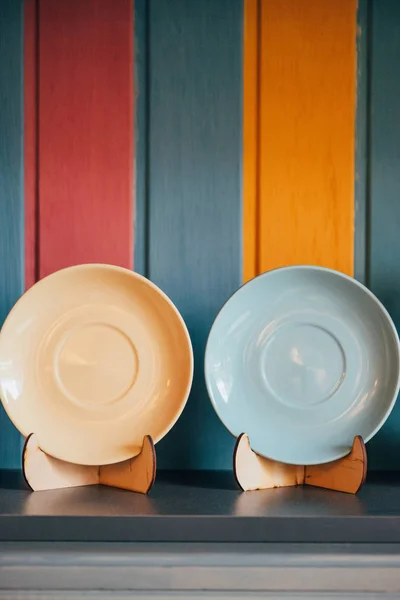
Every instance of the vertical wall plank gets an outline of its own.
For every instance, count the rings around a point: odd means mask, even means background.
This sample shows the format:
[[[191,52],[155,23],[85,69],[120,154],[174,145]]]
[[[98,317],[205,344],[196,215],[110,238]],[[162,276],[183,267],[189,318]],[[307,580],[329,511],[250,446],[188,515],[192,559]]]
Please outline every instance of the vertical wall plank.
[[[195,353],[195,373],[192,393],[184,413],[172,431],[159,445],[157,455],[162,468],[231,468],[233,439],[217,418],[208,399],[204,384],[203,365],[204,348],[208,332],[217,311],[241,282],[241,253],[242,69],[242,0],[150,0],[150,23],[149,88],[150,92],[149,171],[149,277],[161,286],[181,310],[190,331]]]
[[[394,319],[396,326],[400,328],[400,152],[400,79],[399,75],[400,53],[400,3],[395,0],[374,0],[372,3],[371,92],[370,183],[370,285],[372,289],[384,303]],[[371,442],[368,447],[372,467],[383,469],[400,469],[400,404],[397,404],[385,426]]]
[[[73,264],[87,262],[106,262],[128,267],[133,264],[133,0],[56,0],[39,0],[39,213],[39,276],[42,277],[60,268]]]
[[[258,236],[259,230],[258,226],[259,180],[259,117],[260,99],[259,95],[260,55],[260,32],[259,25],[261,0],[244,0],[244,28],[243,53],[243,186],[243,281],[247,281],[256,276],[258,271],[258,248],[259,240]]]
[[[25,0],[24,5],[24,198],[25,220],[25,290],[35,283],[37,276],[37,259],[38,211],[38,200],[37,189],[38,179],[37,132],[38,123],[37,88],[37,18],[38,0]]]
[[[354,275],[361,282],[368,285],[369,243],[369,203],[370,199],[369,180],[370,148],[370,87],[371,79],[369,70],[370,64],[370,45],[371,33],[370,29],[371,11],[371,5],[370,0],[358,0],[357,23],[357,66],[356,109],[355,158],[355,212],[354,253]]]
[[[148,271],[148,210],[149,142],[148,138],[149,130],[149,71],[148,67],[149,57],[149,0],[134,0],[134,22],[135,72],[135,135],[135,209],[134,254],[135,258],[134,265],[135,271],[146,276]]]
[[[338,0],[334,2],[321,2],[317,0],[263,0],[261,15],[260,197],[260,270],[298,263],[310,263],[334,268],[349,274],[353,274],[354,198],[354,143],[356,48],[356,0]]]
[[[24,263],[23,259],[24,239],[23,178],[23,0],[1,0],[0,5],[0,167],[0,221],[2,228],[0,239],[0,325],[15,302],[23,291],[24,279]],[[1,405],[0,407],[0,468],[15,468],[19,466],[21,447],[20,435],[10,422]]]
[[[356,0],[339,0],[335,2],[321,2],[317,0],[260,0],[261,13],[259,34],[260,38],[259,154],[258,254],[258,272],[281,266],[301,263],[323,265],[353,275],[354,231],[354,144],[356,53]],[[244,196],[245,206],[250,198]]]

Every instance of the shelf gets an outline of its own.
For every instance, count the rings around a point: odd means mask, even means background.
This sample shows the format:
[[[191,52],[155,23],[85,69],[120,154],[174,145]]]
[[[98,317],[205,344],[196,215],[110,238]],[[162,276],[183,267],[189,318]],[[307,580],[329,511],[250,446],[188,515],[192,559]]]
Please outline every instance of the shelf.
[[[231,472],[197,472],[159,473],[154,487],[148,496],[98,486],[32,493],[28,491],[19,473],[3,471],[0,475],[0,541],[172,542],[313,543],[400,543],[400,473],[372,475],[357,496],[308,487],[287,488],[244,493],[239,491]]]

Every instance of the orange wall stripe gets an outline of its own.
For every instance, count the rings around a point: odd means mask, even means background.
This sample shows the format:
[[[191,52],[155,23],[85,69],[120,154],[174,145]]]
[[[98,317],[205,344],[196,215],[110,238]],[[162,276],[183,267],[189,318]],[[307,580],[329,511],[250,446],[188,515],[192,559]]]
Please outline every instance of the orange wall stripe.
[[[323,265],[353,275],[354,235],[354,181],[356,62],[356,0],[338,0],[331,2],[316,0],[260,0],[259,44],[260,50],[258,67],[260,75],[258,122],[259,143],[254,162],[258,161],[258,203],[253,209],[254,197],[244,185],[244,206],[245,224],[251,221],[247,212],[254,212],[257,230],[254,236],[259,241],[256,262],[258,273],[281,266],[300,263]],[[246,115],[252,110],[247,102],[251,94],[245,89],[244,96],[245,148],[246,144]],[[248,273],[247,266],[252,260],[251,249],[244,243],[244,274]],[[244,166],[246,183],[248,176],[250,159],[247,154]],[[244,236],[245,241],[250,234],[250,225]],[[245,73],[245,86],[251,84]],[[251,43],[245,35],[245,46]],[[245,56],[251,51],[245,48]]]
[[[247,281],[255,276],[257,271],[257,249],[258,243],[257,228],[258,182],[258,156],[259,78],[259,37],[258,32],[260,0],[244,0],[244,44],[243,67],[244,86],[243,143],[243,190],[245,201],[243,207],[243,280]]]

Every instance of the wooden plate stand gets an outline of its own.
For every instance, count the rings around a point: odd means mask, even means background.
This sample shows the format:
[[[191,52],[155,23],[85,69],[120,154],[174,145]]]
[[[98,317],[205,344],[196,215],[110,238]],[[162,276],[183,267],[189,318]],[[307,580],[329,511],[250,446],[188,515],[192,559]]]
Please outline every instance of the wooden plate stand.
[[[282,463],[259,456],[251,448],[248,436],[242,433],[237,440],[234,452],[234,473],[239,486],[245,491],[300,485],[309,485],[348,493],[356,494],[365,481],[367,470],[367,457],[365,444],[361,436],[355,436],[351,452],[345,457],[329,463],[311,466],[299,466]]]
[[[31,434],[27,437],[22,454],[22,468],[26,482],[33,491],[37,491],[99,484],[145,494],[149,492],[155,480],[156,470],[156,454],[152,438],[148,434],[144,438],[140,454],[130,459],[112,465],[94,466],[77,465],[54,458],[40,449],[36,434]]]

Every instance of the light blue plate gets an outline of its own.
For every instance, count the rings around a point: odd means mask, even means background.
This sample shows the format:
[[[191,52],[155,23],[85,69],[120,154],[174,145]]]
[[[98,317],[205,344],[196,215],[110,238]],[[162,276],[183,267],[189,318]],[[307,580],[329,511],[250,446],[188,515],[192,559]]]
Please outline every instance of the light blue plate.
[[[291,464],[310,465],[328,462],[345,456],[350,450],[355,435],[361,435],[366,442],[373,437],[388,417],[395,403],[400,383],[400,352],[399,339],[393,323],[385,308],[369,290],[353,279],[335,271],[317,267],[297,266],[274,270],[257,277],[239,289],[222,308],[210,330],[205,357],[205,376],[210,399],[218,415],[229,431],[236,436],[243,432],[248,433],[253,450],[265,457]]]

